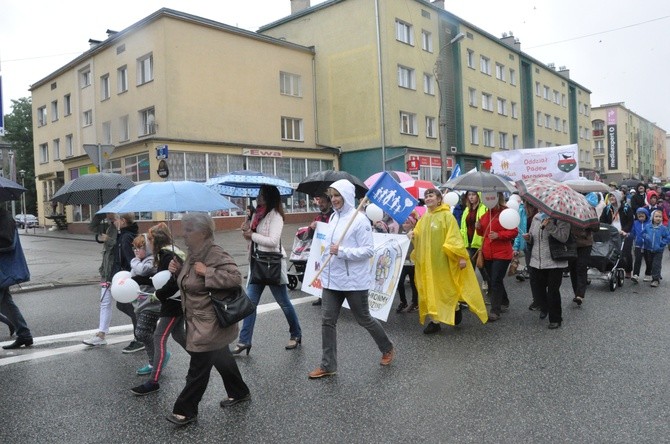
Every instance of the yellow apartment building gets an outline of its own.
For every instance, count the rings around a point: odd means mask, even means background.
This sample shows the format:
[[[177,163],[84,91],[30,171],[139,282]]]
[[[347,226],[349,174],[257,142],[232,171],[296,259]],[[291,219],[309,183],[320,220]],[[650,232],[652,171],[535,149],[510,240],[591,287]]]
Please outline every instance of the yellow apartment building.
[[[308,0],[294,0],[292,15],[259,28],[260,33],[315,48],[318,125],[322,143],[342,148],[342,168],[363,178],[381,168],[405,170],[409,160],[419,160],[418,177],[440,181],[458,163],[464,170],[484,166],[494,150],[541,147],[575,143],[579,145],[582,167],[591,167],[590,146],[590,91],[571,80],[567,69],[557,70],[534,59],[521,51],[518,40],[511,36],[498,38],[446,11],[443,1],[406,0],[330,0],[311,7]]]
[[[105,41],[90,41],[91,49],[31,86],[33,106],[35,166],[40,224],[52,211],[49,200],[64,182],[98,171],[98,167],[84,151],[84,145],[101,145],[102,170],[123,173],[137,183],[158,180],[156,148],[168,145],[169,180],[203,181],[230,171],[251,169],[277,175],[296,185],[309,173],[338,167],[338,150],[319,144],[316,123],[314,75],[314,49],[169,9],[162,9],[119,32],[109,31]],[[82,231],[96,208],[85,205],[64,208],[71,231]],[[300,195],[285,200],[289,209],[297,208]],[[245,203],[240,199],[237,203],[243,209]],[[143,214],[146,219],[157,215]]]

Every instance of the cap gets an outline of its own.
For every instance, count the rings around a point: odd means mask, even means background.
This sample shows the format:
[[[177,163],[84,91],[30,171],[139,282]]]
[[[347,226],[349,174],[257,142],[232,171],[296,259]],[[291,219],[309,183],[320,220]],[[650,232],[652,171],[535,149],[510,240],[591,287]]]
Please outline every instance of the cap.
[[[609,183],[609,186],[613,186],[615,187],[619,185],[615,182],[613,181]]]

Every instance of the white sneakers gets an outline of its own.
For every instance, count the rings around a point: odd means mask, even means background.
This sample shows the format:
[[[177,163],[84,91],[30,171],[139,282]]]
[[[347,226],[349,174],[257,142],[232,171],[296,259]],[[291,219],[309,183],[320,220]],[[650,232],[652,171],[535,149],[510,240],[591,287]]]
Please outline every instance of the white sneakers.
[[[484,292],[488,291],[488,282],[486,281],[482,281],[481,287]]]
[[[92,338],[84,340],[82,342],[87,345],[92,346],[96,346],[107,345],[107,341],[103,338],[99,336],[96,335],[92,337]]]
[[[644,282],[650,282],[652,281],[652,277],[647,275],[645,275],[645,277],[643,279]]]

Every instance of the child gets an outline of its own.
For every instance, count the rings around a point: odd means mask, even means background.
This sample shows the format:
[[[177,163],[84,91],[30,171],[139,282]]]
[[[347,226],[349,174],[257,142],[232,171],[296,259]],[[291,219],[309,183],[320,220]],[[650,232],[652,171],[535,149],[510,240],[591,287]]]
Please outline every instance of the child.
[[[642,237],[644,242],[643,247],[652,265],[651,271],[652,277],[651,287],[658,287],[660,283],[663,251],[670,242],[670,232],[667,227],[663,225],[663,216],[661,210],[656,210],[652,213],[651,220],[651,224],[647,225],[642,233]]]
[[[418,310],[418,292],[416,287],[414,278],[415,268],[414,264],[410,259],[410,255],[414,246],[410,243],[405,261],[400,276],[398,284],[398,292],[401,301],[396,310],[396,313],[401,313],[407,308],[406,312],[414,312]],[[407,233],[411,231],[416,224],[417,218],[417,214],[413,212],[402,225],[402,233]],[[412,305],[408,307],[405,291],[405,278],[409,276],[410,287],[412,291]]]
[[[642,237],[645,227],[650,224],[649,219],[649,211],[643,207],[639,207],[636,212],[637,220],[634,221],[632,229],[629,235],[633,237],[634,241],[634,260],[633,275],[631,281],[638,284],[639,274],[643,257],[645,261],[645,274],[644,281],[646,282],[651,281],[651,264],[645,254],[643,247],[644,242]]]
[[[137,323],[135,334],[139,341],[144,344],[149,360],[148,364],[138,369],[136,373],[139,375],[146,375],[151,373],[153,366],[153,358],[154,354],[153,339],[154,332],[159,318],[160,310],[160,302],[149,296],[144,295],[140,295],[134,304]],[[133,250],[135,257],[130,261],[131,269],[131,275],[138,283],[142,292],[151,293],[155,290],[150,284],[150,280],[145,279],[154,274],[154,258],[149,247],[146,234],[140,234],[133,241]]]

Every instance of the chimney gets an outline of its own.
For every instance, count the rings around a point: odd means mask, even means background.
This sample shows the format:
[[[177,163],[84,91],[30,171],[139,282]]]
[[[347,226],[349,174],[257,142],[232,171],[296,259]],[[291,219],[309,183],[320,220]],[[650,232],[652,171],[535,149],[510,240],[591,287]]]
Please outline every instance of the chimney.
[[[564,66],[560,66],[558,72],[560,74],[569,79],[570,77],[570,71]]]
[[[436,7],[444,10],[445,8],[445,1],[443,0],[433,0],[432,3],[432,5]]]
[[[502,35],[501,42],[507,45],[507,46],[514,47],[515,39],[514,35],[510,32],[509,34],[507,33],[503,33]]]
[[[108,38],[112,36],[117,33],[119,32],[112,30],[108,29],[107,28],[106,33],[108,37]]]
[[[91,48],[95,47],[101,43],[101,41],[100,40],[90,39],[88,41],[90,48]]]
[[[291,0],[291,15],[295,14],[308,8],[311,6],[310,1],[311,0]]]

